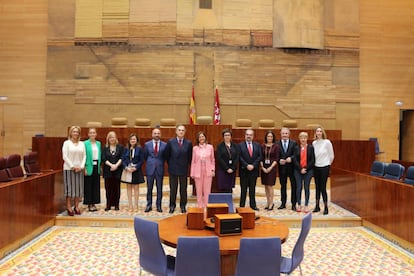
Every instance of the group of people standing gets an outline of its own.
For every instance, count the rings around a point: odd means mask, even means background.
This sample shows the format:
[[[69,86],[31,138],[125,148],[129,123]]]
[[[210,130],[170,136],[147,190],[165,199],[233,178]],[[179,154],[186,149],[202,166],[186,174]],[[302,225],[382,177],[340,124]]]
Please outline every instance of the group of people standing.
[[[290,138],[290,129],[281,128],[281,138],[278,142],[274,133],[270,130],[266,132],[263,145],[254,141],[254,129],[245,130],[245,141],[237,144],[232,141],[232,131],[226,128],[222,132],[223,141],[217,145],[216,151],[208,142],[206,132],[197,132],[195,145],[185,137],[185,125],[177,125],[176,136],[165,142],[161,140],[161,130],[157,128],[152,129],[152,138],[141,147],[138,136],[134,134],[129,135],[128,144],[125,148],[119,143],[115,132],[111,131],[107,134],[105,146],[101,148],[101,143],[96,140],[96,129],[90,128],[88,134],[89,139],[84,142],[80,141],[80,127],[74,125],[69,129],[68,138],[64,143],[62,149],[66,204],[68,215],[80,214],[79,204],[83,198],[83,204],[87,205],[90,212],[97,211],[96,204],[100,204],[100,174],[104,178],[106,194],[106,212],[113,207],[119,211],[120,191],[121,181],[127,184],[128,211],[138,210],[139,184],[145,183],[142,167],[145,161],[145,172],[147,183],[147,201],[145,212],[152,211],[152,192],[155,183],[157,194],[155,203],[157,212],[163,212],[161,204],[163,191],[164,163],[168,164],[170,194],[169,199],[169,213],[175,213],[177,192],[181,193],[179,205],[182,213],[186,213],[188,174],[194,181],[197,197],[197,205],[202,208],[206,208],[214,176],[218,187],[221,192],[232,192],[236,182],[236,172],[239,168],[241,193],[240,198],[240,207],[245,207],[248,193],[250,207],[254,210],[259,211],[255,199],[257,178],[261,176],[261,183],[265,186],[266,198],[266,210],[274,210],[274,187],[278,173],[281,186],[281,204],[277,209],[285,209],[287,198],[287,179],[291,184],[291,196],[292,210],[308,212],[310,180],[314,176],[316,188],[316,205],[313,212],[320,212],[319,200],[321,194],[324,202],[324,214],[328,214],[326,185],[334,155],[332,144],[327,138],[323,127],[318,127],[315,131],[315,139],[312,144],[307,144],[308,135],[305,131],[299,134],[299,144]],[[305,201],[303,207],[301,199],[303,187],[305,191]]]

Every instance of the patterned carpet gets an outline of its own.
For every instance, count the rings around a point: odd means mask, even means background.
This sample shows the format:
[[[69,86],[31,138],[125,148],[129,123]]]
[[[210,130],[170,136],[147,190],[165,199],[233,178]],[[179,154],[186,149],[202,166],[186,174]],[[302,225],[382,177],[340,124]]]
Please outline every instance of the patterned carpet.
[[[138,254],[139,250],[135,236],[132,228],[74,227],[54,226],[32,241],[4,258],[0,262],[0,275],[137,275],[139,270]],[[302,264],[304,275],[414,275],[414,255],[372,232],[362,227],[322,227],[312,227],[305,245],[305,258]],[[168,216],[168,186],[164,185],[163,214],[155,211],[144,213],[146,202],[144,185],[140,190],[139,211],[131,212],[126,210],[127,202],[125,188],[121,193],[121,210],[104,212],[105,203],[99,204],[99,212],[88,212],[83,205],[81,218],[131,218],[136,215],[143,216],[153,219],[159,219]],[[257,189],[258,215],[280,218],[295,218],[299,220],[305,214],[292,211],[288,203],[288,209],[268,211],[264,210],[265,203],[264,190],[263,186],[258,185]],[[321,218],[337,218],[356,217],[353,213],[331,203],[328,216],[323,216],[322,213],[314,214],[314,219]],[[291,228],[287,242],[283,244],[282,254],[289,257],[299,233],[299,228]],[[275,206],[279,206],[280,192],[276,188],[275,193]],[[234,193],[236,208],[238,204],[239,186],[236,186]],[[195,197],[189,196],[189,206],[196,206]],[[174,255],[176,249],[165,247],[167,253]],[[312,190],[310,207],[314,206]],[[57,217],[67,217],[66,211]],[[291,275],[299,275],[299,269]],[[104,199],[104,189],[102,189],[102,199]],[[187,194],[191,195],[191,186]]]
[[[139,209],[132,212],[128,210],[128,203],[126,193],[126,188],[122,187],[120,203],[120,211],[115,211],[113,207],[110,211],[104,211],[105,207],[105,193],[104,189],[101,189],[101,195],[102,203],[98,205],[98,212],[90,212],[87,210],[87,206],[81,205],[82,217],[111,217],[115,218],[130,217],[136,215],[143,216],[155,219],[160,219],[171,215],[168,213],[169,207],[169,186],[164,183],[162,205],[163,213],[157,213],[155,206],[156,190],[153,191],[153,210],[148,213],[144,212],[146,205],[146,185],[140,185]],[[258,183],[256,190],[256,197],[257,205],[260,210],[257,214],[278,218],[279,217],[288,217],[297,218],[304,215],[304,213],[300,213],[291,210],[290,197],[290,190],[287,191],[288,197],[287,204],[287,208],[279,211],[277,208],[280,204],[280,188],[274,188],[275,208],[271,211],[265,210],[266,204],[264,186]],[[329,218],[340,218],[349,217],[354,218],[358,216],[334,204],[329,203]],[[188,184],[188,203],[187,207],[197,207],[196,196],[192,196],[192,186]],[[233,190],[233,199],[234,197],[235,208],[239,206],[240,185],[237,185]],[[315,191],[311,190],[309,205],[310,210],[314,208],[315,204]],[[325,217],[321,213],[314,213],[314,217]],[[177,201],[177,207],[179,207],[179,194],[178,192]],[[66,211],[59,215],[62,216],[67,216]],[[249,199],[247,196],[246,205],[247,207],[249,203]],[[179,212],[179,208],[176,208],[176,213]],[[305,198],[303,194],[301,198]],[[304,199],[301,200],[304,204]]]
[[[0,262],[0,275],[137,275],[139,270],[138,254],[139,250],[133,229],[66,227],[59,227],[55,226],[13,254]],[[413,256],[395,247],[385,240],[361,227],[353,228],[312,228],[305,244],[305,258],[302,264],[303,275],[414,275],[414,265]],[[289,256],[299,233],[299,229],[291,229],[288,241],[282,245],[282,255]],[[174,255],[174,249],[165,247],[168,253]],[[299,275],[298,269],[291,275]]]

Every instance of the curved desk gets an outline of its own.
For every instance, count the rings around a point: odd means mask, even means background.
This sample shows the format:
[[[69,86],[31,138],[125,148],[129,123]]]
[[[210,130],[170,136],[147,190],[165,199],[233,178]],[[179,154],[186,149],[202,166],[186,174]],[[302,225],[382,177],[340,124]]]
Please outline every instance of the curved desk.
[[[267,237],[276,236],[280,238],[282,243],[287,239],[289,232],[289,227],[278,220],[266,217],[260,217],[255,223],[255,229],[243,229],[241,235],[223,236],[219,237],[219,242],[221,257],[221,267],[222,275],[234,275],[237,259],[237,255],[239,251],[240,239],[244,237],[254,238],[257,237]],[[158,222],[159,226],[159,233],[161,241],[168,246],[175,247],[177,246],[178,237],[183,236],[216,236],[214,229],[207,229],[207,228],[200,230],[187,229],[186,222],[186,214],[180,214],[163,219]]]

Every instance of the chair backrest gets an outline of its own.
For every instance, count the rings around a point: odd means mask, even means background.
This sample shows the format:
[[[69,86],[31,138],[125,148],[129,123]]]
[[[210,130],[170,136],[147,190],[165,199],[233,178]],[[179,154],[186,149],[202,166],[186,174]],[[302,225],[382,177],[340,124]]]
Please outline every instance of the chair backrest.
[[[23,169],[20,164],[21,160],[21,156],[17,154],[11,154],[13,155],[9,155],[6,160],[6,170],[8,174],[9,178],[13,178],[24,177],[24,174]]]
[[[381,152],[379,146],[378,138],[374,137],[371,137],[370,139],[369,137],[369,141],[373,141],[375,144],[375,154],[380,154]]]
[[[394,180],[400,180],[402,177],[404,173],[405,169],[401,164],[395,163],[390,163],[386,165],[385,171],[384,178]]]
[[[180,237],[178,238],[175,268],[175,275],[178,276],[211,276],[220,275],[221,271],[220,264],[220,258],[219,241],[217,236],[199,237]]]
[[[236,268],[235,276],[244,276],[259,275],[263,276],[272,275],[280,275],[281,245],[280,237],[269,237],[267,238],[242,238],[240,241],[240,248]]]
[[[31,174],[36,173],[40,173],[40,166],[38,162],[38,153],[36,152],[29,152],[25,154],[23,158],[24,168],[26,172],[26,173]]]
[[[408,167],[406,174],[406,176],[404,181],[405,183],[414,185],[414,166],[409,166],[411,167]]]
[[[134,228],[136,237],[138,241],[139,249],[139,262],[141,267],[146,271],[156,275],[167,275],[167,258],[164,250],[161,244],[159,236],[158,224],[154,221],[146,220],[135,216],[134,221]]]
[[[232,193],[210,193],[208,199],[208,203],[227,203],[229,207],[229,213],[235,213],[235,209],[234,209]]]
[[[383,177],[385,173],[385,169],[386,165],[384,162],[376,161],[375,160],[372,164],[371,168],[370,175],[375,176]]]
[[[5,182],[9,181],[9,179],[6,169],[6,159],[4,157],[0,157],[0,182]]]
[[[292,256],[291,261],[292,259],[291,271],[295,270],[300,264],[302,261],[304,257],[304,245],[306,238],[309,233],[311,227],[312,219],[312,214],[310,211],[302,220],[301,231],[294,247],[292,252]]]

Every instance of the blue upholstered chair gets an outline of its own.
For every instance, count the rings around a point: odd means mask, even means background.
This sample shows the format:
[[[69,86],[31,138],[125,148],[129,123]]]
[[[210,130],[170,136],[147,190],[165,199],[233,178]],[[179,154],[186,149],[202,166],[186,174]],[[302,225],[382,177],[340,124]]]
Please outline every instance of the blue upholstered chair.
[[[232,193],[211,193],[209,194],[208,203],[227,203],[229,208],[229,213],[235,213],[235,209],[234,209]]]
[[[203,237],[200,236],[196,237],[179,237],[178,239],[175,268],[175,276],[217,276],[221,275],[220,258],[219,241],[217,236],[213,236]]]
[[[409,166],[411,167],[408,167],[405,178],[404,182],[408,184],[414,185],[414,166]]]
[[[385,171],[384,178],[394,180],[400,180],[403,176],[405,169],[401,164],[395,163],[390,163],[386,165]]]
[[[161,244],[159,236],[158,224],[154,221],[146,220],[135,216],[134,221],[134,226],[135,234],[137,238],[139,247],[139,252],[140,274],[141,276],[142,269],[152,274],[161,276],[166,275],[174,275],[174,270],[175,258],[172,256],[167,256]]]
[[[385,170],[386,164],[382,162],[378,161],[374,161],[371,167],[370,175],[375,176],[383,177],[385,173]]]
[[[280,237],[269,237],[267,238],[242,238],[240,241],[240,248],[236,268],[235,276],[249,276],[253,275],[268,276],[280,275],[281,245]]]
[[[286,274],[290,274],[299,266],[301,276],[302,274],[302,270],[300,265],[304,257],[304,244],[307,236],[310,230],[312,221],[312,214],[311,212],[304,216],[302,222],[301,231],[295,245],[293,249],[291,258],[282,257],[281,266],[281,273]]]

